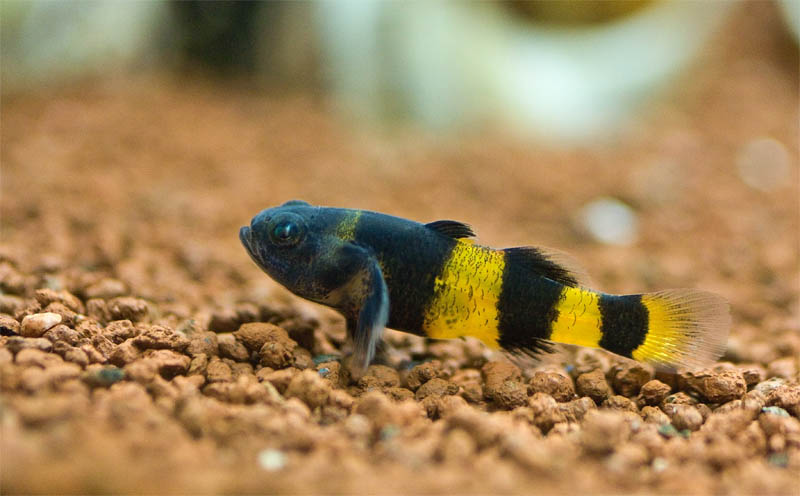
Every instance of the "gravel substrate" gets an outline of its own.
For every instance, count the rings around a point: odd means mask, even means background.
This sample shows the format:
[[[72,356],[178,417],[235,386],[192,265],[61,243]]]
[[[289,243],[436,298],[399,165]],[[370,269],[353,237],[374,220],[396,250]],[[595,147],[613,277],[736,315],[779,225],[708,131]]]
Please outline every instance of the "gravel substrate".
[[[797,47],[782,35],[770,3],[749,4],[693,70],[680,95],[666,96],[620,144],[569,152],[525,145],[497,135],[461,140],[353,135],[306,97],[267,98],[245,87],[177,82],[167,77],[81,84],[63,90],[3,98],[0,300],[0,493],[19,493],[586,493],[797,494],[800,466],[800,358]],[[634,293],[674,287],[701,287],[730,299],[734,322],[726,354],[711,368],[668,375],[596,350],[566,349],[537,363],[513,363],[472,340],[436,342],[388,330],[386,353],[357,381],[348,376],[343,319],[331,311],[294,299],[257,270],[238,243],[237,231],[257,210],[295,197],[322,204],[368,208],[425,221],[448,217],[472,223],[485,244],[505,246],[539,243],[569,251],[586,265],[599,290]],[[607,246],[593,240],[575,217],[582,206],[607,195],[624,200],[638,218],[637,242],[627,246]],[[736,163],[755,141],[769,138],[783,147],[790,166],[787,182],[764,192],[742,179]]]

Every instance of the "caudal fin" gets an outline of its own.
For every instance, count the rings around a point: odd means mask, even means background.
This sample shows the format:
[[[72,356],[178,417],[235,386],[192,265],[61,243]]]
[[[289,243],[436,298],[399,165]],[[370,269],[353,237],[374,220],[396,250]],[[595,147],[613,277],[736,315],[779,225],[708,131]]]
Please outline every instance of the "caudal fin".
[[[727,300],[715,294],[693,289],[678,289],[645,294],[634,297],[618,297],[622,299],[631,298],[638,299],[647,312],[647,327],[641,343],[634,349],[630,351],[630,357],[638,361],[653,364],[657,369],[694,368],[705,366],[717,360],[724,352],[731,321]],[[615,328],[607,331],[614,332]]]
[[[550,313],[552,318],[546,339],[553,342],[592,347],[599,347],[619,355],[654,365],[658,369],[669,370],[700,367],[710,364],[723,354],[730,325],[729,305],[723,298],[711,293],[690,289],[680,289],[633,295],[614,295],[596,292],[585,288],[562,286],[561,292]]]

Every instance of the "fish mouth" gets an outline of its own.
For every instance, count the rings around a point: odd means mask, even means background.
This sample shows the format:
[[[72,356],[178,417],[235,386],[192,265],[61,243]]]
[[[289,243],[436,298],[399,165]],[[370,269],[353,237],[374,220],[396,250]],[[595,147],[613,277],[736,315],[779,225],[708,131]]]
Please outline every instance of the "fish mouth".
[[[239,238],[242,243],[245,247],[249,249],[250,239],[251,229],[247,226],[242,226],[239,231]]]
[[[257,257],[255,256],[255,252],[252,245],[252,238],[251,236],[252,232],[250,226],[242,226],[239,231],[239,238],[242,244],[252,259],[257,262]]]

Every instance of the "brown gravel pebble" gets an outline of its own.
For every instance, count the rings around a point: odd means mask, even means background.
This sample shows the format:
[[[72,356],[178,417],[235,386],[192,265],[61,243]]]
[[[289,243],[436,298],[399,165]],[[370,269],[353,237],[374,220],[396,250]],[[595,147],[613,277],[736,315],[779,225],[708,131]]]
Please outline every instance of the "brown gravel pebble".
[[[399,401],[410,400],[415,398],[415,393],[409,389],[397,387],[390,387],[383,390],[386,395],[395,401]]]
[[[127,291],[126,285],[120,280],[109,278],[105,278],[91,285],[84,290],[84,294],[87,299],[91,299],[95,298],[102,299],[110,299],[125,295]]]
[[[15,335],[19,334],[19,330],[20,326],[19,322],[10,315],[0,313],[0,335]]]
[[[765,398],[775,389],[780,387],[786,384],[786,380],[782,378],[773,377],[759,383],[752,389],[762,394]]]
[[[690,388],[698,393],[706,400],[711,403],[724,403],[732,400],[741,398],[747,391],[747,386],[743,374],[737,370],[730,370],[722,371],[717,373],[709,370],[705,370],[687,374],[687,382]]]
[[[289,338],[288,333],[283,329],[276,326],[267,329],[265,342],[259,350],[260,365],[278,369],[292,365],[293,361],[293,352],[298,343]]]
[[[214,358],[207,362],[205,369],[205,373],[206,379],[210,382],[228,382],[233,380],[233,374],[230,366],[218,358]]]
[[[149,325],[137,336],[132,339],[133,344],[142,349],[171,349],[179,351],[183,351],[187,349],[189,345],[189,341],[184,337],[167,327],[158,325]]]
[[[536,393],[529,398],[528,402],[532,415],[532,423],[544,433],[548,432],[555,424],[566,421],[567,417],[561,410],[557,402],[549,395],[545,393]]]
[[[671,390],[670,386],[656,379],[646,382],[641,388],[639,396],[641,404],[653,406],[661,403],[669,394]]]
[[[108,323],[105,328],[103,334],[113,342],[119,344],[139,334],[139,330],[134,327],[133,323],[129,320],[116,320]]]
[[[15,354],[24,349],[35,349],[47,352],[52,351],[52,342],[45,338],[26,338],[18,336],[12,336],[7,339],[5,345],[11,352]]]
[[[630,426],[625,417],[616,412],[601,410],[591,410],[585,417],[580,435],[580,439],[581,443],[589,453],[600,455],[612,452],[615,448],[623,443],[629,436],[631,431]]]
[[[109,357],[109,362],[120,367],[126,364],[131,363],[140,357],[142,353],[141,349],[136,345],[133,338],[131,338],[116,346]]]
[[[228,358],[232,360],[241,362],[248,361],[250,357],[250,354],[245,346],[235,338],[233,334],[227,333],[217,334],[218,346],[218,352],[221,357]]]
[[[389,398],[382,393],[377,391],[372,391],[363,395],[357,402],[355,408],[355,413],[362,415],[371,421],[374,427],[378,430],[388,424],[398,424],[398,414],[396,408]]]
[[[611,377],[613,389],[620,395],[630,398],[635,397],[639,392],[642,386],[653,378],[654,374],[653,369],[638,363],[626,361],[613,367],[609,373]]]
[[[63,363],[63,360],[57,355],[46,352],[38,349],[28,348],[18,352],[15,357],[15,364],[22,366],[36,366],[42,368],[46,368],[52,365],[57,365]]]
[[[411,369],[406,379],[406,383],[409,389],[416,391],[421,385],[434,378],[439,376],[441,364],[438,360],[424,363],[417,365]]]
[[[0,313],[4,313],[13,316],[22,309],[25,305],[25,300],[19,296],[15,296],[11,294],[6,294],[0,293]]]
[[[626,397],[619,395],[614,395],[606,399],[601,405],[604,408],[615,410],[623,410],[632,412],[637,413],[638,409],[635,403],[630,399]]]
[[[674,404],[666,408],[665,412],[670,418],[672,423],[676,429],[681,430],[687,429],[691,431],[694,431],[699,429],[703,422],[703,417],[696,407],[690,405]]]
[[[608,398],[612,393],[611,389],[602,370],[596,368],[595,370],[579,375],[576,381],[576,389],[579,396],[587,396],[591,398],[599,405]]]
[[[91,318],[104,323],[111,320],[107,302],[103,299],[95,298],[96,299],[91,299],[86,302],[87,315]]]
[[[438,378],[432,378],[417,389],[415,396],[418,401],[431,396],[440,397],[447,395],[454,395],[458,393],[459,389],[457,385],[451,382]]]
[[[645,422],[652,423],[659,425],[666,424],[670,423],[670,419],[661,409],[651,406],[644,406],[641,411],[641,414]]]
[[[268,381],[282,394],[283,394],[291,381],[300,371],[293,367],[289,367],[281,370],[272,370],[262,376],[264,381]]]
[[[322,377],[329,381],[333,387],[337,388],[346,387],[349,383],[350,376],[346,368],[341,365],[341,363],[334,361],[329,362],[324,362],[319,364],[316,368],[321,377]]]
[[[477,381],[469,381],[460,384],[460,393],[463,398],[468,401],[472,403],[477,403],[481,402],[484,398],[484,393],[480,383]]]
[[[798,374],[797,357],[787,357],[775,360],[769,363],[767,373],[769,376],[776,377],[781,377],[787,379],[791,379],[797,377]]]
[[[171,350],[148,350],[144,355],[144,359],[155,363],[158,373],[167,380],[179,374],[185,374],[188,370],[190,362],[190,358],[185,355],[177,353]]]
[[[239,328],[241,321],[235,309],[228,307],[229,308],[220,309],[214,312],[211,317],[209,324],[209,329],[215,332],[221,333],[232,332]]]
[[[256,322],[257,323],[246,323],[241,325],[233,334],[237,340],[241,341],[250,351],[258,352],[274,333],[280,333],[279,327],[273,324]]]
[[[786,385],[780,386],[772,390],[766,400],[766,403],[771,406],[777,406],[787,411],[796,417],[800,418],[800,385],[794,384],[796,385]]]
[[[44,308],[53,303],[59,303],[70,309],[72,312],[79,313],[85,313],[85,309],[81,300],[67,291],[57,291],[50,289],[39,289],[35,291],[34,295],[39,304]]]
[[[511,380],[507,380],[501,385],[492,390],[491,399],[498,408],[505,410],[510,410],[525,405],[528,400],[528,389],[523,383]]]
[[[663,400],[660,406],[663,408],[668,405],[675,404],[680,404],[695,405],[699,402],[694,398],[681,391],[670,395],[669,395]]]
[[[492,399],[497,391],[504,386],[507,381],[519,381],[521,377],[521,373],[518,367],[508,362],[502,361],[494,361],[486,363],[482,368],[481,372],[484,383],[484,393],[487,399]]]
[[[129,320],[136,322],[144,319],[148,313],[148,309],[147,302],[142,299],[131,297],[119,297],[108,301],[107,307],[109,319],[114,320]]]
[[[218,335],[215,333],[207,331],[196,331],[189,336],[189,344],[186,350],[186,353],[192,356],[203,354],[207,356],[215,356],[219,354],[219,344]]]
[[[98,350],[94,346],[87,343],[88,344],[82,344],[79,348],[86,354],[88,358],[90,363],[95,364],[101,364],[109,362],[108,356],[103,354]]]
[[[67,344],[74,346],[82,342],[85,342],[86,338],[84,338],[75,330],[63,324],[58,324],[47,331],[47,332],[42,336],[55,344],[58,342]]]
[[[89,363],[89,357],[87,353],[83,350],[79,348],[71,347],[66,350],[62,356],[65,361],[71,362],[76,364],[82,367],[86,367]]]
[[[742,374],[745,380],[747,386],[750,387],[763,381],[766,377],[767,371],[761,366],[757,364],[750,364],[746,365],[741,365],[738,367]]]
[[[373,382],[378,388],[392,388],[400,386],[400,378],[398,372],[393,368],[383,365],[370,365],[362,377],[358,380],[359,387],[365,388],[362,385],[362,381],[367,382]]]
[[[566,375],[558,373],[536,371],[529,382],[529,390],[530,394],[537,392],[542,392],[550,395],[559,402],[563,402],[570,401],[575,395],[575,391],[571,379]]]
[[[330,383],[321,378],[317,372],[312,370],[305,370],[300,373],[295,375],[289,383],[284,394],[288,398],[298,398],[308,405],[309,408],[313,409],[324,405],[328,400],[330,392]]]
[[[25,278],[13,265],[3,261],[0,265],[0,288],[3,292],[7,292],[13,294],[21,294],[25,292],[26,283]]]
[[[304,348],[297,346],[292,353],[293,366],[301,370],[309,368],[314,368],[313,358],[310,352]]]
[[[580,422],[588,411],[597,408],[595,403],[590,397],[580,397],[582,398],[577,398],[567,403],[559,405],[559,409],[565,415],[567,422]]]

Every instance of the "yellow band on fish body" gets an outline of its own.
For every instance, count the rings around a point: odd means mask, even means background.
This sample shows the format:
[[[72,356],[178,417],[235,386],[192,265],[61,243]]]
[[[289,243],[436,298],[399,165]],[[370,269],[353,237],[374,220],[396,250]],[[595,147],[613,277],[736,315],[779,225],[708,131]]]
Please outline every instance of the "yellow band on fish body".
[[[355,233],[358,222],[362,214],[362,210],[353,210],[338,224],[336,231],[336,235],[341,239],[347,241],[353,240],[355,237]]]
[[[493,348],[498,348],[498,316],[497,303],[500,296],[505,265],[503,253],[476,245],[466,240],[460,240],[443,266],[441,272],[435,280],[433,296],[426,310],[424,321],[424,330],[430,338],[452,338],[470,336],[477,338]]]
[[[565,286],[555,307],[558,312],[558,318],[552,323],[550,340],[556,342],[591,347],[598,347],[602,336],[602,316],[598,305],[599,294],[582,288]]]

